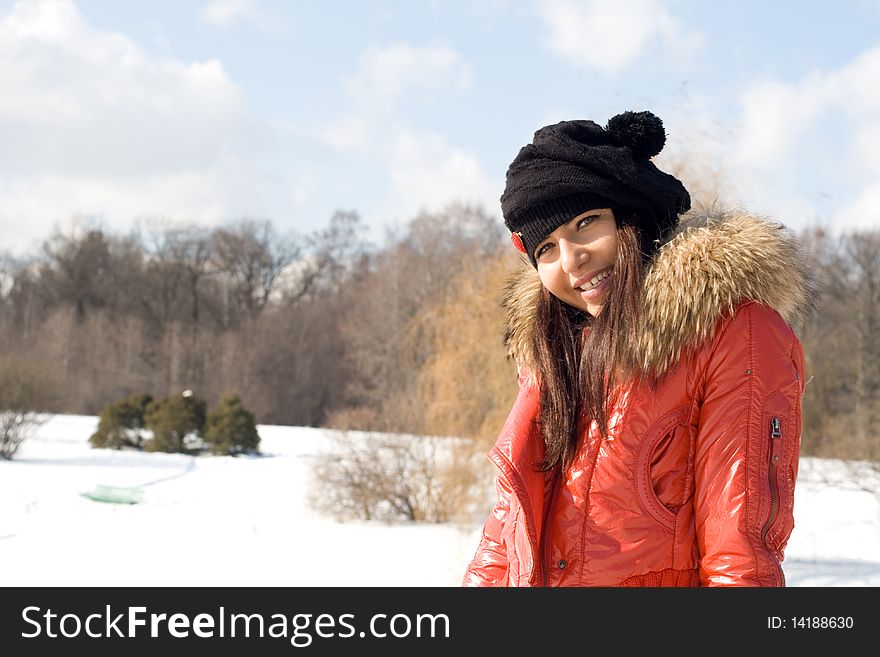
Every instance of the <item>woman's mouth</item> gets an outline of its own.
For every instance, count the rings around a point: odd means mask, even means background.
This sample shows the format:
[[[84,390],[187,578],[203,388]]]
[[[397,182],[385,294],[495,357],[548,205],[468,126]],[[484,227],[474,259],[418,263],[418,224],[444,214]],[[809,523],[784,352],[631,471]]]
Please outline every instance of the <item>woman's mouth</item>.
[[[594,291],[601,287],[605,287],[602,283],[610,276],[613,268],[608,268],[595,276],[590,280],[575,289],[579,290],[583,295]]]

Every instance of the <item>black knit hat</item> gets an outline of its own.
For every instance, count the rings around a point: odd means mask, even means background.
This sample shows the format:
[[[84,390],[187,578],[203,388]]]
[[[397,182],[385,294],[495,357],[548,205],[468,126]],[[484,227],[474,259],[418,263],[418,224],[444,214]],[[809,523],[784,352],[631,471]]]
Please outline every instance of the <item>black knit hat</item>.
[[[565,121],[539,129],[534,134],[533,142],[523,147],[508,168],[505,189],[500,200],[505,223],[517,248],[525,253],[535,267],[534,251],[536,246],[558,227],[586,211],[597,208],[623,208],[634,213],[636,224],[643,234],[643,243],[652,244],[677,223],[678,215],[690,209],[690,196],[680,180],[659,170],[649,159],[662,150],[666,139],[662,121],[651,112],[624,112],[612,118],[604,128],[589,120]]]

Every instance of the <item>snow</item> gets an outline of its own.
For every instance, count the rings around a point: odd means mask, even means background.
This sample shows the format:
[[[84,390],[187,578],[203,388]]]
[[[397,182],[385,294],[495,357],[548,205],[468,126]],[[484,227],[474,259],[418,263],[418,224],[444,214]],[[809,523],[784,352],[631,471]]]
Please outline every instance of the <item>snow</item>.
[[[13,461],[0,461],[0,562],[7,564],[1,579],[4,586],[352,586],[457,587],[477,544],[482,517],[469,524],[391,524],[380,522],[338,522],[314,513],[305,503],[307,487],[311,485],[310,460],[326,443],[329,431],[312,428],[259,425],[262,456],[242,457],[198,456],[91,449],[87,439],[97,426],[96,416],[54,415],[23,445]],[[860,489],[836,462],[803,457],[797,483],[794,530],[783,565],[789,586],[880,586],[880,502],[877,495]],[[99,486],[141,486],[145,495],[138,505],[98,503],[81,495]]]

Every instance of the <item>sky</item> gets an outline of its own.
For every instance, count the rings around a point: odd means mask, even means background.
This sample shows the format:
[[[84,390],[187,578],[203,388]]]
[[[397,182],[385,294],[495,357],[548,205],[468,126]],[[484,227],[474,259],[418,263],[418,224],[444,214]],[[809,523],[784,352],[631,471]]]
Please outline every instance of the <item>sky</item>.
[[[308,491],[317,489],[311,470],[315,457],[331,449],[333,431],[314,428],[259,425],[261,457],[202,456],[91,449],[87,438],[98,426],[97,416],[55,415],[24,443],[13,461],[0,461],[0,563],[7,564],[0,575],[0,586],[286,586],[457,587],[477,546],[480,529],[492,505],[475,515],[472,522],[431,524],[368,522],[339,522],[315,513],[306,501]],[[869,479],[856,479],[836,461],[802,457],[795,489],[794,528],[782,565],[789,587],[880,587],[880,497],[859,487]],[[83,496],[101,485],[140,488],[142,500],[134,505],[97,502]],[[485,475],[495,473],[487,458]]]
[[[154,0],[148,3],[111,0],[0,0],[0,253],[31,255],[55,229],[69,232],[90,223],[123,233],[151,218],[215,226],[245,218],[270,220],[281,232],[307,233],[324,226],[336,210],[356,210],[371,233],[384,234],[423,211],[436,212],[455,201],[478,205],[501,221],[499,201],[508,164],[539,127],[562,120],[591,119],[602,125],[622,110],[651,110],[663,119],[669,139],[656,164],[683,172],[696,197],[707,193],[798,229],[817,224],[832,230],[880,228],[880,1],[530,0],[399,0],[296,2],[277,0]]]

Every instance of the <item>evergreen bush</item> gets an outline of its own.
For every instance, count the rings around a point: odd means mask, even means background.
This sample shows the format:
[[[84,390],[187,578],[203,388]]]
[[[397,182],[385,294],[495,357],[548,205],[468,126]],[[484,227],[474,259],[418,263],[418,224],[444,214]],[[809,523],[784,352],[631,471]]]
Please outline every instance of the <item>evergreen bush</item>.
[[[206,403],[187,390],[181,394],[160,400],[154,400],[147,405],[144,425],[153,432],[153,437],[145,445],[146,451],[175,452],[192,452],[200,446],[200,436],[204,427],[206,415]]]
[[[145,438],[145,415],[147,407],[153,399],[151,395],[144,393],[138,393],[106,407],[101,411],[98,429],[90,436],[89,441],[92,447],[99,448],[121,449],[127,447],[139,449],[143,449]]]
[[[237,395],[227,395],[209,415],[206,421],[204,436],[204,440],[214,454],[221,454],[234,455],[242,453],[258,453],[260,438],[257,431],[254,414],[246,409]]]

